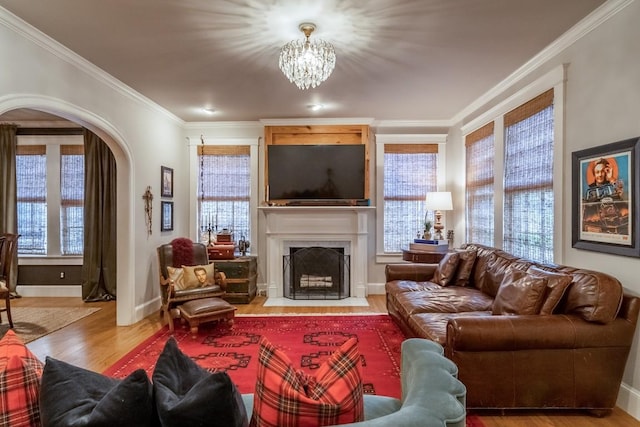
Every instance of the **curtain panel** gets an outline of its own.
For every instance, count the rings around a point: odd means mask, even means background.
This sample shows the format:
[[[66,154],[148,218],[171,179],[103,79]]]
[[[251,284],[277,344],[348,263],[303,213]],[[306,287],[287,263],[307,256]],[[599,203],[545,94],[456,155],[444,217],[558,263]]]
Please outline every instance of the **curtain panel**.
[[[17,198],[16,167],[17,125],[9,124],[0,124],[0,205],[3,207],[0,210],[0,233],[17,233]],[[8,286],[12,296],[17,296],[16,288],[17,284],[17,274],[14,274]],[[13,269],[17,272],[17,250],[13,262]]]
[[[116,169],[115,158],[106,144],[96,135],[85,128],[84,135],[85,167],[84,233],[84,249],[82,275],[82,296],[84,301],[113,300],[116,296],[116,254],[117,250],[116,237]]]

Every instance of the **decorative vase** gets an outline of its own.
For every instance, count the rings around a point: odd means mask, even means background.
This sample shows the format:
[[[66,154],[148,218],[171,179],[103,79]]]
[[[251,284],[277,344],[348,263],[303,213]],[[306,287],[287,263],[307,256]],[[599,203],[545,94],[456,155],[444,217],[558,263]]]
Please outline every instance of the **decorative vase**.
[[[426,230],[424,230],[423,237],[423,239],[430,240],[432,236],[430,231]]]

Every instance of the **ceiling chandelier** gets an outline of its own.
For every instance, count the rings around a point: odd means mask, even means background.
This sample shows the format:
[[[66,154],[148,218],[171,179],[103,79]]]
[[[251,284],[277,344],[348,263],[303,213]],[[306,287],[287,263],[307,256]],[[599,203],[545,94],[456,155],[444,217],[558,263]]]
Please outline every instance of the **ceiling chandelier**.
[[[318,39],[310,40],[310,35],[316,28],[315,24],[309,23],[301,23],[298,28],[305,34],[305,39],[293,40],[282,47],[279,58],[279,66],[282,71],[289,80],[301,89],[315,88],[328,78],[332,72],[335,66],[336,59],[334,47],[329,43]]]

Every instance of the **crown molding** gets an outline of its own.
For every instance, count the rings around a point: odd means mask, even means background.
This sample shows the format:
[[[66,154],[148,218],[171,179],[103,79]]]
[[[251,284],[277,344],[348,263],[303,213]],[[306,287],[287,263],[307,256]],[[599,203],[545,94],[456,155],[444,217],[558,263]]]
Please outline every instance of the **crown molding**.
[[[0,6],[0,23],[4,26],[40,47],[60,59],[76,67],[90,76],[115,90],[124,96],[129,98],[163,115],[181,126],[184,126],[184,121],[172,113],[130,87],[79,55],[10,12]]]
[[[544,64],[598,27],[633,2],[635,0],[608,0],[590,14],[567,31],[561,36],[502,81],[457,114],[451,120],[452,123],[459,123],[465,118],[520,81]]]
[[[186,136],[187,146],[198,146],[204,143],[204,145],[234,145],[232,146],[241,145],[259,145],[261,138],[243,137],[215,137],[193,136]]]
[[[221,121],[217,122],[184,122],[184,128],[188,130],[193,129],[230,129],[235,128],[254,129],[258,129],[262,131],[263,125],[260,121]]]
[[[512,110],[528,100],[540,94],[549,89],[563,83],[566,79],[566,65],[559,65],[554,68],[541,77],[518,91],[513,95],[465,123],[461,127],[462,135],[465,135],[477,129],[500,116]]]
[[[435,143],[446,143],[448,135],[446,134],[376,134],[375,139],[377,144],[392,143],[416,144]]]
[[[451,127],[455,123],[451,120],[378,120],[373,124],[378,128],[443,128],[447,128]]]
[[[290,119],[260,119],[260,122],[265,126],[280,126],[303,125],[354,125],[352,124],[371,125],[375,120],[371,118],[292,118]]]

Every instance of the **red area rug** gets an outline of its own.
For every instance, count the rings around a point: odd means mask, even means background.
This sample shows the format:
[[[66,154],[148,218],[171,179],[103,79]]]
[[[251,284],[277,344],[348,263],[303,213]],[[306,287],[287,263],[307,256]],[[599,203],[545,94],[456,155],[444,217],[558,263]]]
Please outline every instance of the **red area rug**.
[[[196,339],[192,338],[187,328],[176,321],[175,338],[181,350],[204,368],[211,371],[227,371],[241,393],[252,393],[255,387],[258,344],[263,335],[286,353],[297,367],[311,374],[333,350],[351,337],[357,337],[362,360],[362,370],[365,393],[396,397],[401,397],[400,375],[401,361],[401,344],[405,337],[388,315],[341,315],[337,316],[283,316],[235,317],[234,327],[213,323],[201,325]],[[103,374],[122,379],[138,368],[144,369],[151,378],[156,361],[166,342],[171,335],[167,326],[146,340],[105,371]],[[477,416],[467,416],[467,427],[485,427]]]
[[[400,347],[405,337],[388,315],[348,316],[284,316],[236,317],[232,328],[225,324],[208,323],[200,326],[197,338],[193,339],[188,330],[177,322],[174,336],[181,350],[204,368],[211,371],[226,371],[242,393],[253,393],[256,381],[258,344],[263,335],[285,352],[296,366],[311,374],[332,351],[351,337],[357,337],[362,360],[362,369],[365,393],[397,397],[401,396],[400,377]],[[103,373],[121,379],[140,367],[151,377],[157,359],[170,335],[168,328],[164,328],[145,341]]]

